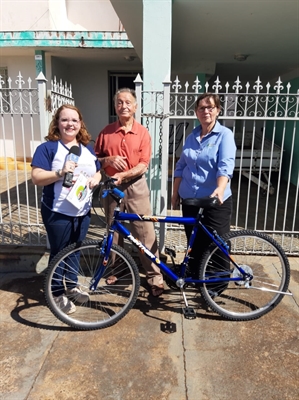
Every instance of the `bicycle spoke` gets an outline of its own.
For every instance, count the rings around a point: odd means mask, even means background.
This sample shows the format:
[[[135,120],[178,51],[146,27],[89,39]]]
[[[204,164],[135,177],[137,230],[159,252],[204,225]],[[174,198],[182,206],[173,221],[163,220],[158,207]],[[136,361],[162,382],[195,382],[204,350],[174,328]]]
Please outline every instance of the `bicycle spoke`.
[[[240,281],[234,281],[218,283],[207,283],[200,286],[201,293],[208,304],[213,310],[226,318],[234,320],[248,320],[257,318],[272,310],[282,299],[287,290],[290,277],[290,270],[288,260],[281,247],[271,238],[264,234],[253,231],[240,231],[229,233],[224,237],[230,248],[230,253],[235,262],[241,267],[244,272],[252,276],[252,280],[246,280],[241,273],[223,254],[216,246],[212,246],[207,253],[205,253],[200,272],[200,279],[216,279],[225,274],[229,277],[242,278]]]
[[[93,279],[101,263],[100,251],[98,242],[86,241],[81,244],[80,249],[72,245],[62,251],[52,262],[45,283],[45,292],[48,305],[52,312],[62,321],[71,326],[81,329],[97,329],[110,326],[124,317],[133,306],[137,298],[140,284],[139,272],[134,261],[126,251],[118,246],[113,244],[107,266],[95,290],[91,290]],[[67,293],[68,288],[75,286],[81,290],[84,294],[76,300],[76,295],[67,298],[74,304],[76,310],[68,315],[69,308],[62,309],[56,302],[57,295],[62,292]],[[110,275],[114,275],[118,278],[114,285],[108,285],[106,281]],[[81,301],[83,296],[87,297],[87,301]]]

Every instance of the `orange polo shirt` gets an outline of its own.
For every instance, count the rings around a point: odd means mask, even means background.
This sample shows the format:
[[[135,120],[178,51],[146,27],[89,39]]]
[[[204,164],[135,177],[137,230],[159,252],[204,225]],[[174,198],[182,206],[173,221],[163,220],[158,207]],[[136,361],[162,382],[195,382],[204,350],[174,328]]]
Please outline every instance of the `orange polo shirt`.
[[[120,125],[119,121],[108,125],[101,131],[95,143],[94,151],[99,158],[118,155],[127,157],[126,161],[127,165],[126,171],[136,166],[137,164],[142,163],[148,166],[151,158],[151,138],[147,129],[135,120],[132,127],[132,129],[126,134]],[[108,176],[112,176],[120,171],[110,166],[106,166],[105,172]]]

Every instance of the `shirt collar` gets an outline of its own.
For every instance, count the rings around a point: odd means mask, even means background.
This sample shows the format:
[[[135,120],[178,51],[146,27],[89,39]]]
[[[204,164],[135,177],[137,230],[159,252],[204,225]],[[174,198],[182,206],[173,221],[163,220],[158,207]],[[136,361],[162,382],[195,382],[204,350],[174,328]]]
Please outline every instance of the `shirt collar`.
[[[131,130],[127,133],[135,134],[136,136],[137,132],[137,125],[135,120],[134,118],[133,123]],[[122,126],[120,124],[119,120],[117,120],[116,131],[117,132],[121,131]]]
[[[221,130],[221,125],[216,119],[216,122],[212,130],[207,136],[208,136],[213,133],[219,133]],[[195,130],[194,132],[196,136],[201,133],[202,128],[200,124]]]

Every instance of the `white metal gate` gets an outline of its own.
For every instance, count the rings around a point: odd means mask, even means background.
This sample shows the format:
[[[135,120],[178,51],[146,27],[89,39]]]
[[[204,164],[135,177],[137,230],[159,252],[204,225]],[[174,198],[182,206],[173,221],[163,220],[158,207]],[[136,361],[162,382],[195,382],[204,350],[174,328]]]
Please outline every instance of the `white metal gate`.
[[[42,73],[36,78],[37,84],[33,85],[30,78],[25,82],[20,72],[14,83],[10,77],[6,81],[0,75],[0,213],[0,245],[22,245],[27,246],[46,245],[46,233],[40,215],[40,206],[41,188],[33,185],[30,178],[31,168],[30,163],[36,147],[42,142],[47,134],[50,121],[54,112],[64,103],[74,104],[71,88],[55,79],[51,81],[51,90],[47,92],[46,87],[46,79]]]
[[[299,254],[299,222],[297,213],[299,178],[299,135],[297,131],[299,118],[299,95],[297,90],[292,92],[290,83],[285,84],[279,79],[272,85],[268,82],[265,86],[258,78],[252,85],[247,82],[244,86],[238,77],[232,86],[228,82],[223,86],[218,77],[213,84],[202,85],[197,78],[191,86],[187,81],[183,86],[177,77],[173,83],[169,82],[164,83],[163,91],[143,91],[141,78],[135,80],[137,94],[141,110],[137,117],[149,126],[154,142],[154,162],[160,166],[161,198],[168,199],[159,207],[155,207],[155,198],[152,202],[155,214],[161,211],[173,216],[177,211],[171,209],[170,202],[175,164],[179,156],[186,137],[198,123],[194,110],[194,104],[199,94],[209,91],[220,95],[222,111],[219,117],[220,122],[229,127],[234,133],[237,146],[236,165],[232,182],[234,209],[232,224],[232,230],[242,228],[255,229],[272,235],[284,248],[288,255]],[[168,225],[165,232],[160,226],[160,248],[165,244],[178,250],[185,248],[185,234],[181,227]]]

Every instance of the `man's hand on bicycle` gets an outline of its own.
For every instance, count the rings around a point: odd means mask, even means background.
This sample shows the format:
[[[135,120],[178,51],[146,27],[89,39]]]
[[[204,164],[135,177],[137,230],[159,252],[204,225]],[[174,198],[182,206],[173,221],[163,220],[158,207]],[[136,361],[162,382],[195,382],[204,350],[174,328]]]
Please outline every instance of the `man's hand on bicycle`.
[[[114,179],[114,184],[117,186],[122,184],[123,179],[125,179],[125,174],[123,173],[117,173],[115,174],[110,178]]]
[[[116,181],[118,180],[112,177],[109,177],[109,178],[99,183],[99,185],[109,189],[114,188],[116,185]]]

